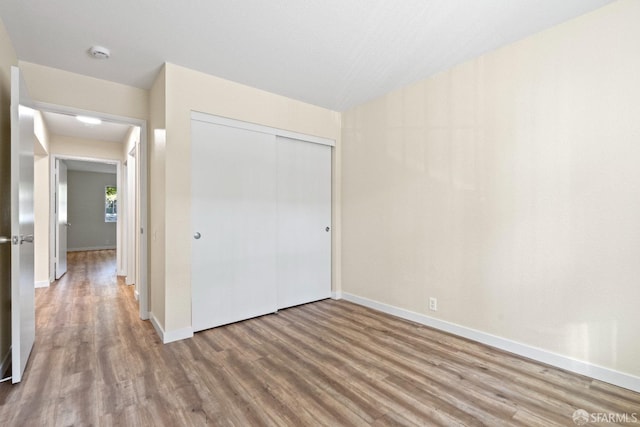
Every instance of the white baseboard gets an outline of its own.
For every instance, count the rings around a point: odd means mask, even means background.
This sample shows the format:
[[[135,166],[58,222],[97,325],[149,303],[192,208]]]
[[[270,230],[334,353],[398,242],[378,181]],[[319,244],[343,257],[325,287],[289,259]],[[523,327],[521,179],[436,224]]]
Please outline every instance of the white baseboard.
[[[2,375],[4,375],[6,371],[7,371],[11,361],[12,347],[10,346],[8,351],[4,356],[0,362],[0,379],[2,379]]]
[[[341,297],[347,301],[418,323],[459,336],[553,366],[631,390],[640,392],[640,377],[596,365],[525,344],[456,324],[431,317],[387,304],[354,295],[347,293],[342,293]]]
[[[333,292],[332,290],[331,297],[331,298],[335,300],[339,300],[342,299],[342,293],[341,291],[337,291]]]
[[[154,314],[150,312],[150,319],[153,326],[157,333],[160,337],[163,343],[165,344],[193,337],[193,328],[191,327],[184,328],[172,331],[164,331]]]
[[[43,281],[36,281],[35,284],[35,288],[45,288],[50,286],[50,282],[47,280]]]
[[[163,342],[164,340],[164,331],[154,314],[150,311],[150,320],[156,332],[161,339]]]
[[[108,246],[95,246],[89,247],[71,248],[67,248],[67,252],[89,251],[98,250],[115,250],[117,246],[110,245]]]

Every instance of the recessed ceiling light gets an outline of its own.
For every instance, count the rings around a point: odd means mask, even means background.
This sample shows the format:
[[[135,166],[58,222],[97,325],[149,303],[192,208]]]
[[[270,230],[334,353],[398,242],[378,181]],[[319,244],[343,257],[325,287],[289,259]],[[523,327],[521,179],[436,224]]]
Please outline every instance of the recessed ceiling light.
[[[86,124],[93,125],[98,125],[102,123],[102,120],[98,118],[86,116],[76,116],[76,119],[81,122]]]
[[[100,46],[92,46],[88,51],[89,55],[96,59],[108,59],[110,56],[110,50],[104,47]]]

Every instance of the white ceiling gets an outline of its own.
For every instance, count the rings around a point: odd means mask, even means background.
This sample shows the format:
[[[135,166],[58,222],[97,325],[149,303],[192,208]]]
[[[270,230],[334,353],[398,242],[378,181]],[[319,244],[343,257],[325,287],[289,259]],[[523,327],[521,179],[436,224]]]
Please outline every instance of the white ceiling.
[[[67,159],[63,161],[67,165],[67,169],[70,171],[96,172],[101,173],[110,173],[115,174],[117,170],[116,164],[99,162],[87,161],[73,160]]]
[[[131,125],[104,121],[98,125],[91,125],[82,123],[77,120],[75,116],[50,112],[42,112],[47,129],[52,134],[86,139],[120,143],[124,142],[128,132],[132,127]]]
[[[111,0],[107,1],[47,0],[1,0],[0,13],[18,55],[19,59],[143,88],[149,88],[162,63],[169,62],[314,104],[341,111],[469,59],[605,5],[613,0],[250,0],[183,1],[169,0]],[[105,61],[91,59],[86,52],[93,43],[111,48],[112,58]]]

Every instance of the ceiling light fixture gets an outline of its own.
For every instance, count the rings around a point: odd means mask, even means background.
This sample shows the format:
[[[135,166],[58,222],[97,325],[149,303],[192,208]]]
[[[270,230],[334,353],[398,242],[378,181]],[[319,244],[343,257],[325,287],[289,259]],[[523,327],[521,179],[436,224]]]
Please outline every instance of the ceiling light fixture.
[[[98,125],[102,123],[102,120],[98,118],[86,116],[76,116],[76,119],[81,122],[86,124],[93,125]]]
[[[110,50],[104,47],[100,46],[92,46],[88,51],[89,55],[96,59],[108,59],[110,56]]]

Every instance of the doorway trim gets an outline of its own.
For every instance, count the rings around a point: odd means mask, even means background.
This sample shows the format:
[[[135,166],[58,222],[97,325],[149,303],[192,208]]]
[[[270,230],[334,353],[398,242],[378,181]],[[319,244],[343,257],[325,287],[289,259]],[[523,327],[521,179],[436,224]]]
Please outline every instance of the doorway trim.
[[[139,168],[140,183],[139,187],[140,223],[140,252],[138,270],[138,276],[140,283],[136,285],[138,291],[139,317],[144,320],[149,320],[149,314],[148,259],[148,241],[147,236],[148,210],[148,148],[147,125],[146,120],[122,116],[42,102],[34,102],[35,110],[71,115],[87,115],[99,118],[105,121],[122,123],[140,127],[139,156],[137,164]],[[113,164],[114,160],[104,159],[96,159],[50,154],[50,162],[55,158],[107,162]],[[120,185],[122,161],[118,161],[118,185]],[[50,209],[50,235],[54,231],[51,223],[54,219]],[[50,241],[50,261],[53,257],[51,250],[52,243]],[[54,169],[50,167],[50,171],[52,174]],[[52,267],[50,263],[50,275]]]

